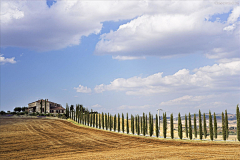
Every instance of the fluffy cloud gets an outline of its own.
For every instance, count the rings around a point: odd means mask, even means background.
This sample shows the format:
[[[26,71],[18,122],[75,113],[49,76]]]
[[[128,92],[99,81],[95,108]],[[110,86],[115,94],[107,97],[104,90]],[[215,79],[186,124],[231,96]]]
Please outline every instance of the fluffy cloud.
[[[83,86],[81,85],[77,86],[79,87],[74,87],[74,88],[77,92],[86,93],[91,93],[91,89]]]
[[[128,60],[141,59],[145,59],[145,57],[141,57],[127,56],[112,56],[112,59],[123,60]]]
[[[191,90],[204,91],[217,91],[215,90],[235,91],[240,89],[239,83],[240,69],[240,59],[233,59],[230,62],[225,60],[225,64],[224,62],[210,66],[206,66],[192,70],[193,74],[187,69],[183,69],[179,71],[172,75],[162,76],[162,72],[157,73],[144,78],[142,77],[133,77],[126,79],[122,78],[118,78],[113,81],[108,85],[102,84],[95,86],[95,92],[100,93],[104,91],[124,91],[128,95],[147,95],[159,93],[180,92],[186,92]]]
[[[117,31],[104,34],[102,36],[96,47],[95,54],[108,54],[116,56],[155,56],[166,57],[178,55],[199,53],[204,54],[209,58],[222,58],[239,57],[239,53],[238,40],[240,27],[238,22],[230,25],[217,20],[213,22],[207,20],[213,15],[219,13],[230,12],[231,7],[216,6],[210,2],[185,2],[168,2],[169,6],[164,9],[160,6],[159,10],[163,10],[152,14],[145,14],[132,20],[132,21],[119,27]],[[228,21],[234,22],[237,20],[238,14],[238,7],[235,7]],[[197,8],[191,7],[196,10],[190,10],[187,6],[191,4]],[[221,52],[214,52],[216,48],[221,48]],[[182,7],[187,9],[183,11]],[[176,12],[172,12],[174,8]],[[158,5],[163,3],[161,1]]]
[[[11,63],[13,64],[16,63],[15,58],[16,57],[8,58],[3,57],[3,54],[0,54],[0,64]]]

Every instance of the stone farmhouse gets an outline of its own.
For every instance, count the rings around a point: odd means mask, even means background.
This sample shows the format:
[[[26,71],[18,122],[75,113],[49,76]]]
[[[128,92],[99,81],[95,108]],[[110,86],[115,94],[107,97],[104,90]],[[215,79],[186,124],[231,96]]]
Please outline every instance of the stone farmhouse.
[[[64,108],[59,104],[52,102],[48,101],[48,98],[46,101],[46,113],[58,114],[58,113],[62,114],[66,112],[65,111],[66,109]],[[28,111],[31,113],[35,112],[42,113],[45,113],[45,100],[41,99],[42,100],[38,100],[34,102],[28,104]],[[42,103],[42,112],[41,111],[41,101]]]

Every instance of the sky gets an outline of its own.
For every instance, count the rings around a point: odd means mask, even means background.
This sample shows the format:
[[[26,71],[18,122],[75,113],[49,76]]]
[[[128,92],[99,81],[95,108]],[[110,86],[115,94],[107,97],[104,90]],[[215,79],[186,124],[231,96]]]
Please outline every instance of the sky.
[[[199,109],[203,113],[213,112],[220,113],[226,110],[230,113],[235,113],[237,105],[240,101],[240,50],[239,46],[240,28],[240,8],[239,1],[204,1],[200,0],[190,1],[134,0],[130,1],[117,0],[109,1],[87,1],[61,0],[57,1],[31,0],[8,1],[1,0],[1,49],[0,53],[1,85],[0,110],[11,111],[16,107],[29,105],[28,103],[43,99],[58,103],[65,107],[67,102],[70,105],[80,104],[95,111],[113,114],[122,113],[139,114],[151,112],[156,115],[157,109],[161,109],[169,115],[173,113],[175,117],[179,112],[183,115],[189,113],[198,113]]]

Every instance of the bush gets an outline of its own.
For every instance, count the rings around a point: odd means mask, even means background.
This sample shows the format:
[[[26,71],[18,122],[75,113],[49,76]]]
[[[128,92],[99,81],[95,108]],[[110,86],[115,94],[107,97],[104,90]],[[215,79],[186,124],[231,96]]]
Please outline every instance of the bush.
[[[60,117],[63,119],[67,119],[66,115],[64,114]]]
[[[1,115],[5,115],[7,113],[5,111],[1,111],[0,113]]]

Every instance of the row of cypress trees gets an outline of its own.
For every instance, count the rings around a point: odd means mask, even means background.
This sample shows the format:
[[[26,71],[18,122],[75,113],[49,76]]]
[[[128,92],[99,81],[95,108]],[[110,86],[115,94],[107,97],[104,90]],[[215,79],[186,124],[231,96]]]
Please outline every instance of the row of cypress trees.
[[[90,112],[82,107],[82,105],[76,105],[76,110],[74,110],[74,106],[72,104],[69,108],[68,104],[66,107],[66,113],[67,117],[72,119],[78,123],[89,126],[112,131],[116,131],[120,132],[120,130],[125,133],[129,134],[131,129],[131,133],[139,135],[141,134],[145,136],[145,135],[149,134],[149,136],[153,136],[154,129],[153,116],[149,111],[149,119],[144,112],[142,117],[138,116],[140,115],[131,116],[130,120],[131,128],[129,127],[128,114],[127,112],[126,117],[126,124],[125,121],[123,112],[120,118],[120,114],[112,116],[113,115],[105,113],[99,114],[92,111]],[[194,114],[193,121],[193,132],[192,130],[191,113],[187,116],[185,113],[185,133],[186,137],[192,140],[194,134],[195,140],[199,134],[199,139],[202,140],[204,135],[205,139],[209,135],[211,140],[216,139],[218,135],[217,130],[217,123],[216,114],[214,113],[212,118],[211,110],[209,113],[209,120],[208,131],[207,128],[206,117],[205,113],[202,115],[199,109],[198,120],[198,129],[197,126],[197,116],[198,115]],[[228,139],[229,135],[227,110],[225,110],[225,116],[222,111],[222,132],[223,140]],[[181,140],[183,138],[183,134],[181,114],[179,112],[178,117],[178,136]],[[237,115],[237,138],[240,142],[240,114],[238,104],[236,109]],[[166,111],[163,115],[163,137],[166,138],[167,136],[167,122]],[[173,113],[170,116],[170,130],[171,138],[174,139],[174,132]],[[155,130],[155,134],[157,138],[160,135],[158,121],[158,116],[156,113]],[[202,121],[202,117],[203,115],[203,123]]]

